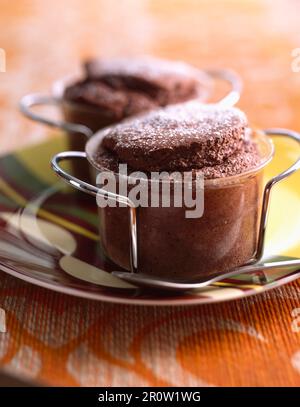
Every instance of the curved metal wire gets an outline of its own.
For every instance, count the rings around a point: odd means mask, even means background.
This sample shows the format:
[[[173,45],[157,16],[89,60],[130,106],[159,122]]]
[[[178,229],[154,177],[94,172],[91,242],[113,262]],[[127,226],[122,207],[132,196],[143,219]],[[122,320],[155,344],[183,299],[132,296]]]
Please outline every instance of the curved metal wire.
[[[231,88],[227,94],[216,103],[226,106],[233,106],[239,101],[243,87],[241,78],[233,71],[226,69],[204,69],[203,71],[208,75],[217,80],[221,80],[229,84]]]
[[[70,151],[68,152],[62,152],[55,155],[51,161],[51,165],[54,171],[66,182],[77,189],[88,194],[96,197],[100,196],[107,199],[108,198],[112,200],[126,205],[129,209],[130,250],[131,272],[137,272],[138,266],[137,236],[137,223],[136,208],[133,202],[128,198],[103,189],[99,188],[77,178],[69,174],[61,168],[59,164],[61,161],[73,159],[86,159],[86,152],[76,152]]]
[[[269,211],[270,196],[273,186],[282,180],[286,178],[292,174],[296,171],[300,169],[300,157],[294,164],[284,171],[276,176],[270,179],[267,183],[264,190],[262,208],[260,224],[259,229],[257,251],[254,259],[256,262],[262,260],[265,243],[265,236],[266,232],[268,215]],[[275,136],[284,136],[292,139],[296,141],[300,144],[300,134],[296,131],[280,128],[270,128],[264,130],[265,134]]]
[[[19,107],[22,113],[28,118],[36,122],[52,127],[61,129],[68,132],[75,133],[79,133],[84,135],[89,139],[93,134],[92,130],[88,127],[84,125],[80,124],[70,123],[64,121],[45,118],[45,117],[32,111],[31,108],[35,106],[53,105],[57,105],[61,102],[54,97],[40,94],[30,94],[23,97],[19,103]]]

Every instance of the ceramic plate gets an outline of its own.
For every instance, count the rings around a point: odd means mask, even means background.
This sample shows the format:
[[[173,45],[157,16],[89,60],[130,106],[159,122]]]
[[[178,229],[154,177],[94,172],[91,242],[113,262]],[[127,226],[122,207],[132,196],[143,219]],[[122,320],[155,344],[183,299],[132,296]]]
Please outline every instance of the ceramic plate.
[[[267,272],[267,283],[261,284],[255,276],[242,276],[221,282],[200,290],[178,295],[171,294],[159,296],[153,292],[145,292],[112,276],[109,271],[119,269],[106,258],[101,248],[97,228],[98,219],[93,198],[71,190],[54,175],[50,168],[50,158],[57,152],[67,150],[67,141],[63,136],[40,145],[5,156],[0,159],[0,269],[20,279],[53,290],[80,297],[111,302],[152,305],[179,305],[196,304],[226,301],[253,295],[289,282],[299,276],[297,270],[273,270]],[[296,174],[277,186],[273,193],[268,228],[265,257],[271,259],[300,257],[300,187],[300,174]],[[276,149],[281,152],[267,168],[267,178],[275,174],[291,164],[299,155],[293,143],[285,140],[276,140]]]

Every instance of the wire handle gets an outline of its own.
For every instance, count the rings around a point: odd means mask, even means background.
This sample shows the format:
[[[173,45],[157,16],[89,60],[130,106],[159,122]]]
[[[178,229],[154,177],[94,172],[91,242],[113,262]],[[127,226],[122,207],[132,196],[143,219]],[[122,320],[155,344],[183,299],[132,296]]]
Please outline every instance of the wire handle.
[[[226,82],[230,85],[230,89],[228,93],[222,98],[215,103],[221,104],[223,106],[233,106],[239,101],[241,94],[243,86],[241,78],[233,71],[228,69],[205,69],[202,71],[212,78],[216,80],[220,80]]]
[[[300,169],[300,157],[294,164],[284,171],[276,176],[270,179],[267,183],[264,189],[263,198],[261,217],[259,230],[258,241],[257,249],[255,257],[255,261],[258,262],[262,259],[265,243],[265,237],[268,217],[269,209],[270,196],[272,188],[275,184],[291,175],[296,171]],[[296,141],[300,144],[300,133],[295,131],[281,128],[271,128],[263,130],[265,134],[275,136],[285,136],[292,139]]]
[[[75,159],[87,159],[85,152],[68,151],[59,153],[54,156],[51,161],[51,165],[54,171],[66,182],[77,189],[90,195],[97,197],[102,196],[100,197],[108,198],[116,202],[125,204],[129,209],[130,253],[131,272],[137,272],[138,268],[137,243],[137,224],[136,207],[132,201],[128,197],[119,195],[92,185],[69,174],[61,168],[59,164],[61,161]]]
[[[88,127],[82,124],[70,123],[64,121],[58,120],[49,119],[32,111],[31,108],[37,106],[59,105],[60,103],[59,99],[54,98],[56,97],[46,95],[38,94],[30,94],[23,97],[22,98],[19,105],[20,111],[28,118],[34,121],[45,125],[63,130],[68,132],[75,133],[79,133],[85,135],[88,140],[93,134],[92,130]]]

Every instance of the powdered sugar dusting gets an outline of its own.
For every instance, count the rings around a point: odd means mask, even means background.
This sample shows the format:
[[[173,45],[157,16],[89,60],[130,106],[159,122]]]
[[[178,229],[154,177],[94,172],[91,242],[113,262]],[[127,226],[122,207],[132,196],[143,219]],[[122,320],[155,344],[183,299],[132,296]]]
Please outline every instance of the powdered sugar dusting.
[[[238,137],[245,137],[244,129],[247,125],[247,119],[244,113],[240,110],[236,108],[231,108],[221,107],[217,105],[202,105],[197,102],[193,101],[187,103],[173,106],[163,109],[156,110],[138,118],[128,121],[124,124],[117,125],[106,138],[113,138],[116,146],[120,148],[135,145],[146,151],[156,150],[166,148],[174,147],[193,142],[201,144],[205,143],[205,140],[222,139],[226,141],[233,129],[238,129],[242,133]]]
[[[87,62],[86,67],[87,73],[90,78],[101,76],[106,74],[119,76],[122,75],[138,77],[143,79],[146,78],[152,81],[161,80],[162,77],[169,77],[169,75],[173,75],[190,78],[192,76],[201,78],[200,71],[181,61],[174,61],[161,59],[148,56],[143,56],[138,58],[117,58],[93,60]]]
[[[243,112],[236,108],[223,107],[219,105],[203,105],[195,101],[184,103],[157,110],[136,118],[128,120],[107,130],[102,140],[101,147],[111,154],[119,162],[124,162],[134,169],[149,171],[165,171],[202,169],[208,177],[225,176],[231,173],[237,173],[258,163],[259,159],[258,153],[249,133],[247,118]]]

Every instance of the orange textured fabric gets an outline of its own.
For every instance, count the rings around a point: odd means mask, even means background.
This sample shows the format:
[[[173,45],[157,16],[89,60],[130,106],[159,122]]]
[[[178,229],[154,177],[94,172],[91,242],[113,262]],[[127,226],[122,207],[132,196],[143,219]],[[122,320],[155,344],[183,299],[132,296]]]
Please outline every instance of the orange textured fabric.
[[[197,385],[232,386],[300,386],[300,318],[300,282],[295,282],[268,293],[228,303],[200,306],[164,308],[115,305],[79,299],[55,293],[23,282],[0,272],[0,307],[6,311],[6,333],[0,332],[0,367],[50,385],[129,386]],[[51,8],[44,2],[37,0],[23,0],[16,2],[0,1],[0,47],[6,51],[7,73],[0,73],[0,132],[0,149],[3,153],[29,143],[45,139],[49,134],[39,126],[22,119],[15,108],[19,98],[30,91],[47,90],[53,80],[73,70],[81,58],[96,54],[113,55],[133,53],[149,53],[164,57],[184,59],[200,67],[215,66],[237,69],[246,83],[240,106],[246,110],[251,120],[260,126],[281,126],[300,129],[300,72],[292,71],[293,50],[300,46],[299,16],[300,4],[293,1],[247,1],[134,0],[115,5],[104,0],[90,0],[88,8],[83,0],[51,1]]]

